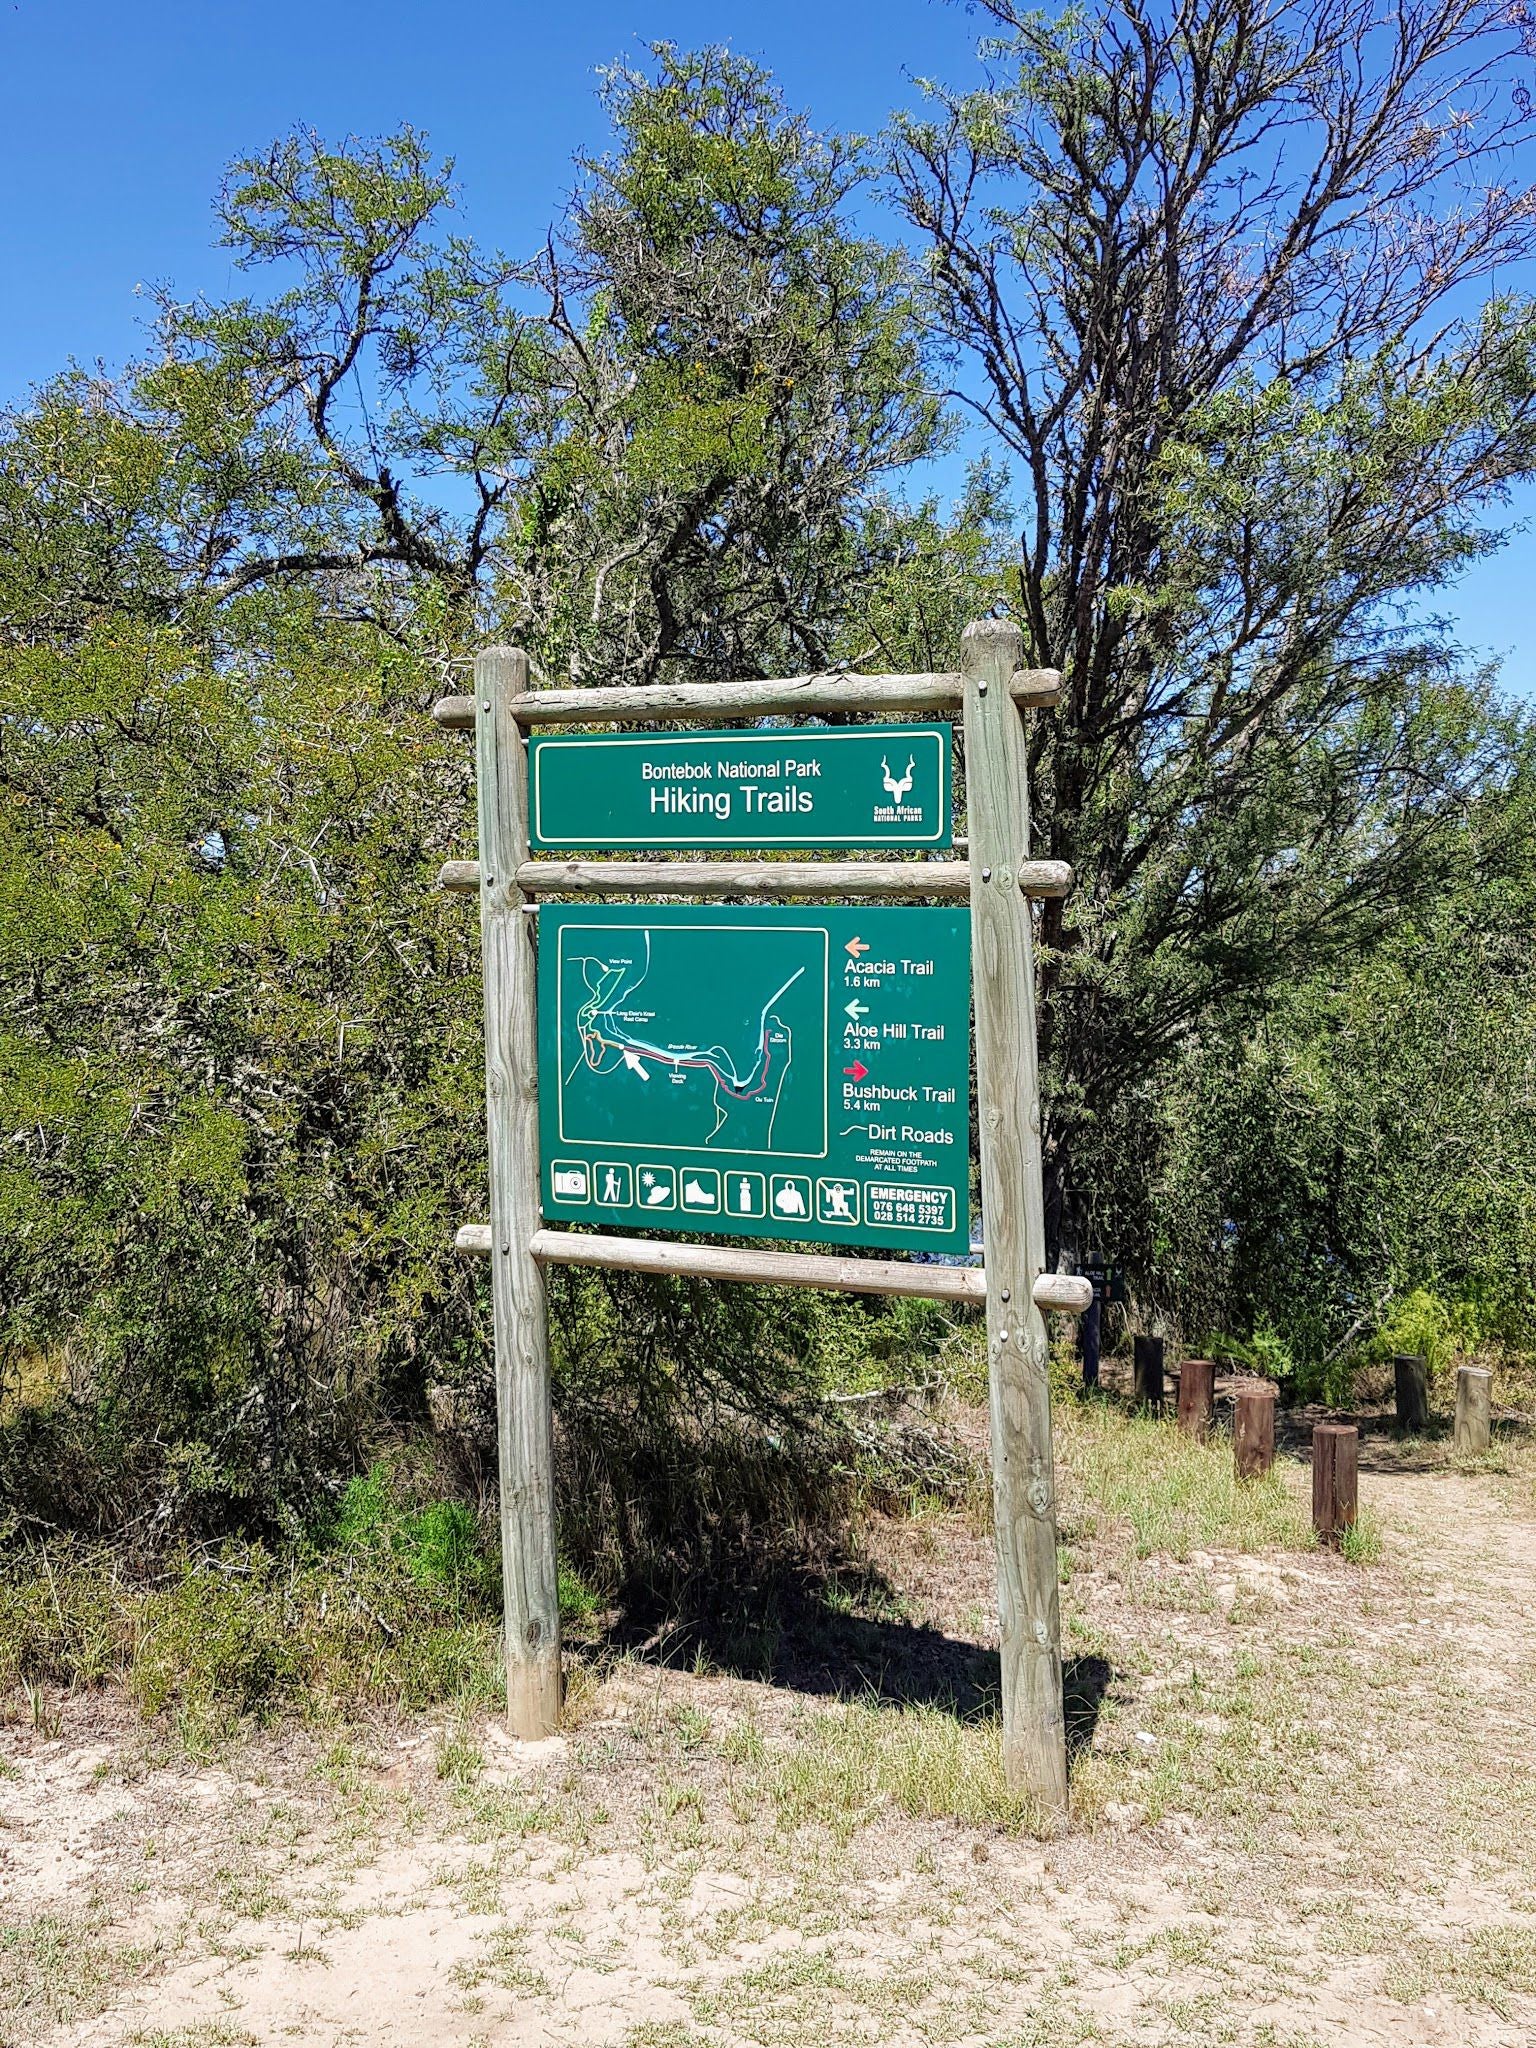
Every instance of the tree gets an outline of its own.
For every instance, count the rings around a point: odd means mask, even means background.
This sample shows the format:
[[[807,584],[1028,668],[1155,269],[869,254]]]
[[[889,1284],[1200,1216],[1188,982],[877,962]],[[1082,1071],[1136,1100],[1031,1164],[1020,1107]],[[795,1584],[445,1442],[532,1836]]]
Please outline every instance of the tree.
[[[1065,705],[1035,740],[1036,840],[1077,869],[1077,893],[1045,911],[1042,981],[1054,1243],[1073,1250],[1090,1179],[1108,1185],[1102,1138],[1136,1091],[1218,1007],[1255,999],[1280,974],[1350,955],[1444,875],[1448,824],[1503,759],[1500,742],[1434,626],[1409,630],[1392,610],[1496,543],[1483,524],[1511,482],[1536,467],[1536,326],[1529,308],[1491,290],[1494,274],[1536,251],[1536,201],[1509,169],[1533,115],[1508,89],[1512,30],[1494,0],[1181,0],[1165,16],[1137,0],[1045,17],[1003,0],[982,0],[1003,34],[986,48],[991,81],[968,95],[932,88],[932,116],[897,122],[888,156],[894,194],[926,245],[936,333],[975,376],[961,391],[1019,463],[1025,501],[1014,602],[1034,661],[1063,670]]]
[[[1351,966],[1296,978],[1251,1029],[1210,1029],[1182,1052],[1159,1088],[1147,1154],[1159,1160],[1152,1258],[1187,1331],[1242,1331],[1263,1323],[1283,1332],[1301,1377],[1315,1386],[1325,1363],[1337,1372],[1332,1398],[1344,1397],[1356,1346],[1425,1289],[1452,1310],[1466,1334],[1527,1353],[1536,1288],[1536,861],[1530,722],[1511,718],[1509,784],[1470,806],[1450,887]]]
[[[943,443],[944,425],[926,376],[911,284],[895,252],[849,229],[848,203],[867,173],[857,148],[793,115],[761,69],[721,48],[686,55],[661,46],[654,76],[616,67],[604,82],[616,150],[581,162],[582,181],[565,222],[532,273],[547,295],[560,403],[557,437],[530,479],[520,530],[509,539],[504,609],[543,651],[588,681],[686,674],[695,680],[816,669],[869,649],[859,637],[870,585],[923,564],[921,539],[889,485]]]
[[[764,72],[718,48],[690,56],[659,46],[653,74],[615,68],[604,84],[615,149],[579,163],[579,192],[540,256],[516,264],[452,229],[453,174],[415,131],[337,147],[302,129],[230,168],[217,205],[225,244],[272,288],[221,304],[163,299],[152,360],[118,383],[72,374],[46,393],[16,433],[15,515],[50,456],[86,431],[112,444],[117,467],[137,435],[175,448],[174,463],[147,462],[158,495],[114,518],[89,493],[48,520],[46,580],[65,572],[63,515],[76,520],[74,589],[107,598],[91,543],[106,550],[156,616],[221,605],[252,589],[319,584],[337,616],[360,618],[450,661],[490,630],[527,645],[546,670],[585,678],[756,674],[870,651],[859,627],[871,591],[899,571],[920,577],[933,540],[931,513],[910,515],[890,486],[945,438],[939,403],[927,384],[911,284],[894,253],[849,228],[849,205],[866,169],[856,149],[790,112]]]
[[[149,359],[116,378],[70,369],[0,425],[0,1379],[39,1356],[62,1372],[62,1397],[0,1426],[0,1493],[31,1518],[101,1527],[287,1523],[319,1502],[372,1416],[419,1417],[427,1379],[475,1379],[485,1324],[452,1230],[484,1200],[474,927],[431,879],[469,831],[468,755],[425,722],[422,699],[494,615],[552,666],[569,661],[589,677],[780,668],[786,660],[953,639],[998,494],[981,472],[958,522],[888,500],[884,483],[939,434],[906,285],[888,254],[846,230],[851,158],[787,112],[760,72],[716,53],[613,80],[616,153],[593,166],[564,238],[519,270],[450,231],[452,180],[413,133],[335,149],[305,130],[233,169],[219,203],[228,241],[270,289],[224,305],[163,303]],[[585,1415],[604,1470],[633,1472],[707,1417],[794,1412],[830,1333],[864,1316],[802,1295],[776,1307],[676,1284],[567,1276],[554,1286],[564,1416]]]
[[[404,657],[368,628],[324,622],[312,591],[251,594],[224,616],[217,650],[174,627],[107,612],[67,642],[0,648],[0,1382],[29,1358],[50,1358],[63,1394],[0,1436],[0,1487],[12,1508],[59,1525],[255,1525],[322,1506],[326,1483],[379,1408],[413,1411],[425,1376],[476,1352],[472,1279],[452,1259],[452,1230],[483,1182],[479,1113],[466,1079],[479,1036],[473,933],[430,886],[456,793],[438,748],[425,742]]]
[[[541,324],[518,314],[509,302],[510,266],[444,224],[454,202],[451,162],[435,163],[423,138],[408,127],[382,142],[329,148],[313,130],[299,130],[230,169],[218,202],[226,242],[243,268],[294,277],[268,299],[162,307],[159,361],[141,387],[151,403],[162,402],[182,432],[212,394],[230,394],[245,446],[288,451],[291,466],[273,495],[260,464],[236,465],[233,490],[221,491],[222,467],[214,475],[211,511],[221,522],[210,542],[207,589],[221,599],[263,583],[342,577],[375,593],[371,616],[391,617],[378,594],[400,575],[435,592],[447,641],[472,633],[481,581],[511,494],[549,432],[547,350]]]

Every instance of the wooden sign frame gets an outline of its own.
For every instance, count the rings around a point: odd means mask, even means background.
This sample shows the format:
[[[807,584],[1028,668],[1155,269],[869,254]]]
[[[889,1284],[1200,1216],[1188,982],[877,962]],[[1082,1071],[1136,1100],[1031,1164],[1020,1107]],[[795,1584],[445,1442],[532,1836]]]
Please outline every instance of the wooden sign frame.
[[[958,672],[899,676],[832,675],[737,683],[530,691],[525,653],[493,646],[475,657],[473,696],[444,698],[433,711],[439,725],[476,732],[479,861],[447,863],[440,884],[479,894],[482,932],[491,1221],[458,1230],[458,1249],[491,1257],[508,1715],[512,1733],[530,1740],[551,1734],[559,1723],[561,1680],[545,1266],[564,1263],[826,1289],[985,1301],[1002,1677],[1003,1759],[1008,1782],[1064,1814],[1067,1797],[1046,1312],[1081,1313],[1092,1296],[1089,1281],[1046,1272],[1030,898],[1066,894],[1073,878],[1064,863],[1030,860],[1025,710],[1057,703],[1059,676],[1021,668],[1022,636],[1009,622],[986,620],[966,628]],[[544,1227],[540,1211],[535,912],[544,895],[970,900],[984,1269],[634,1238]],[[533,859],[530,848],[525,733],[532,727],[589,723],[702,722],[837,711],[897,716],[961,712],[970,840],[967,860],[706,862]]]

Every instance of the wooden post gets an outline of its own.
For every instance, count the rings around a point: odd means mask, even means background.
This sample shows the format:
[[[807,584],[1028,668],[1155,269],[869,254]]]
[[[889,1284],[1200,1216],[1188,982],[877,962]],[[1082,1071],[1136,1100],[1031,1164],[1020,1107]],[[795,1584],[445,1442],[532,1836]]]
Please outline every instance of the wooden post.
[[[1234,1458],[1237,1477],[1247,1479],[1266,1476],[1272,1468],[1274,1455],[1276,1389],[1272,1384],[1259,1380],[1241,1381],[1234,1390]]]
[[[1096,1283],[1093,1297],[1081,1320],[1080,1331],[1083,1383],[1085,1390],[1096,1390],[1099,1385],[1101,1353],[1101,1302],[1100,1289]]]
[[[1031,912],[1016,879],[1028,852],[1027,740],[1010,685],[1021,664],[1022,636],[1009,622],[985,621],[967,627],[962,645],[976,1051],[995,1528],[999,1591],[1004,1767],[1009,1785],[1033,1793],[1049,1810],[1064,1816],[1068,1800],[1046,1322],[1032,1296],[1046,1261]]]
[[[554,1732],[562,1704],[546,1294],[543,1272],[531,1249],[540,1221],[535,940],[510,876],[529,853],[525,751],[511,703],[526,691],[528,663],[522,651],[495,646],[475,657],[476,735],[495,1366],[508,1722],[514,1736],[534,1740]]]
[[[1429,1417],[1428,1376],[1426,1357],[1415,1354],[1395,1354],[1393,1360],[1397,1427],[1405,1433],[1420,1434],[1427,1429]]]
[[[1343,1532],[1357,1522],[1358,1442],[1356,1425],[1324,1422],[1314,1426],[1312,1438],[1313,1526],[1321,1542],[1335,1546]]]
[[[1161,1412],[1165,1401],[1164,1359],[1166,1345],[1161,1337],[1138,1333],[1133,1340],[1134,1368],[1134,1398],[1137,1406]]]
[[[1458,1369],[1454,1432],[1454,1449],[1459,1456],[1487,1452],[1491,1441],[1491,1371],[1464,1364]]]
[[[1184,1432],[1202,1442],[1209,1435],[1214,1419],[1214,1361],[1207,1359],[1185,1359],[1179,1371],[1177,1412],[1179,1426]]]

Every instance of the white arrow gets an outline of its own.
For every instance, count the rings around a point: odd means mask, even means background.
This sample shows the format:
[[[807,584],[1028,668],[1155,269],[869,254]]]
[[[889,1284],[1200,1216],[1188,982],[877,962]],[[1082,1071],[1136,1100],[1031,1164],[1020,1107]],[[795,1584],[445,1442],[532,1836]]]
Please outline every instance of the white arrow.
[[[868,1014],[868,1008],[856,999],[845,1006],[845,1014],[856,1020],[860,1017]]]
[[[640,1059],[633,1051],[626,1048],[622,1051],[625,1064],[643,1080],[649,1080],[649,1072]]]

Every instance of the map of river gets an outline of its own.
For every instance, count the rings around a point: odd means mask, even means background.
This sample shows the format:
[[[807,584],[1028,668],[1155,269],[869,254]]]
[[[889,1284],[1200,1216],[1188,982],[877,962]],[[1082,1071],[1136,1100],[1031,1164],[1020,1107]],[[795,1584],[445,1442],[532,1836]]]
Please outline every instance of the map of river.
[[[617,930],[610,924],[562,923],[558,939],[559,1134],[561,1142],[601,1144],[621,1131],[625,1143],[662,1151],[724,1152],[740,1156],[823,1157],[827,1149],[827,938],[815,926],[742,926],[727,920],[717,924],[643,925]]]

